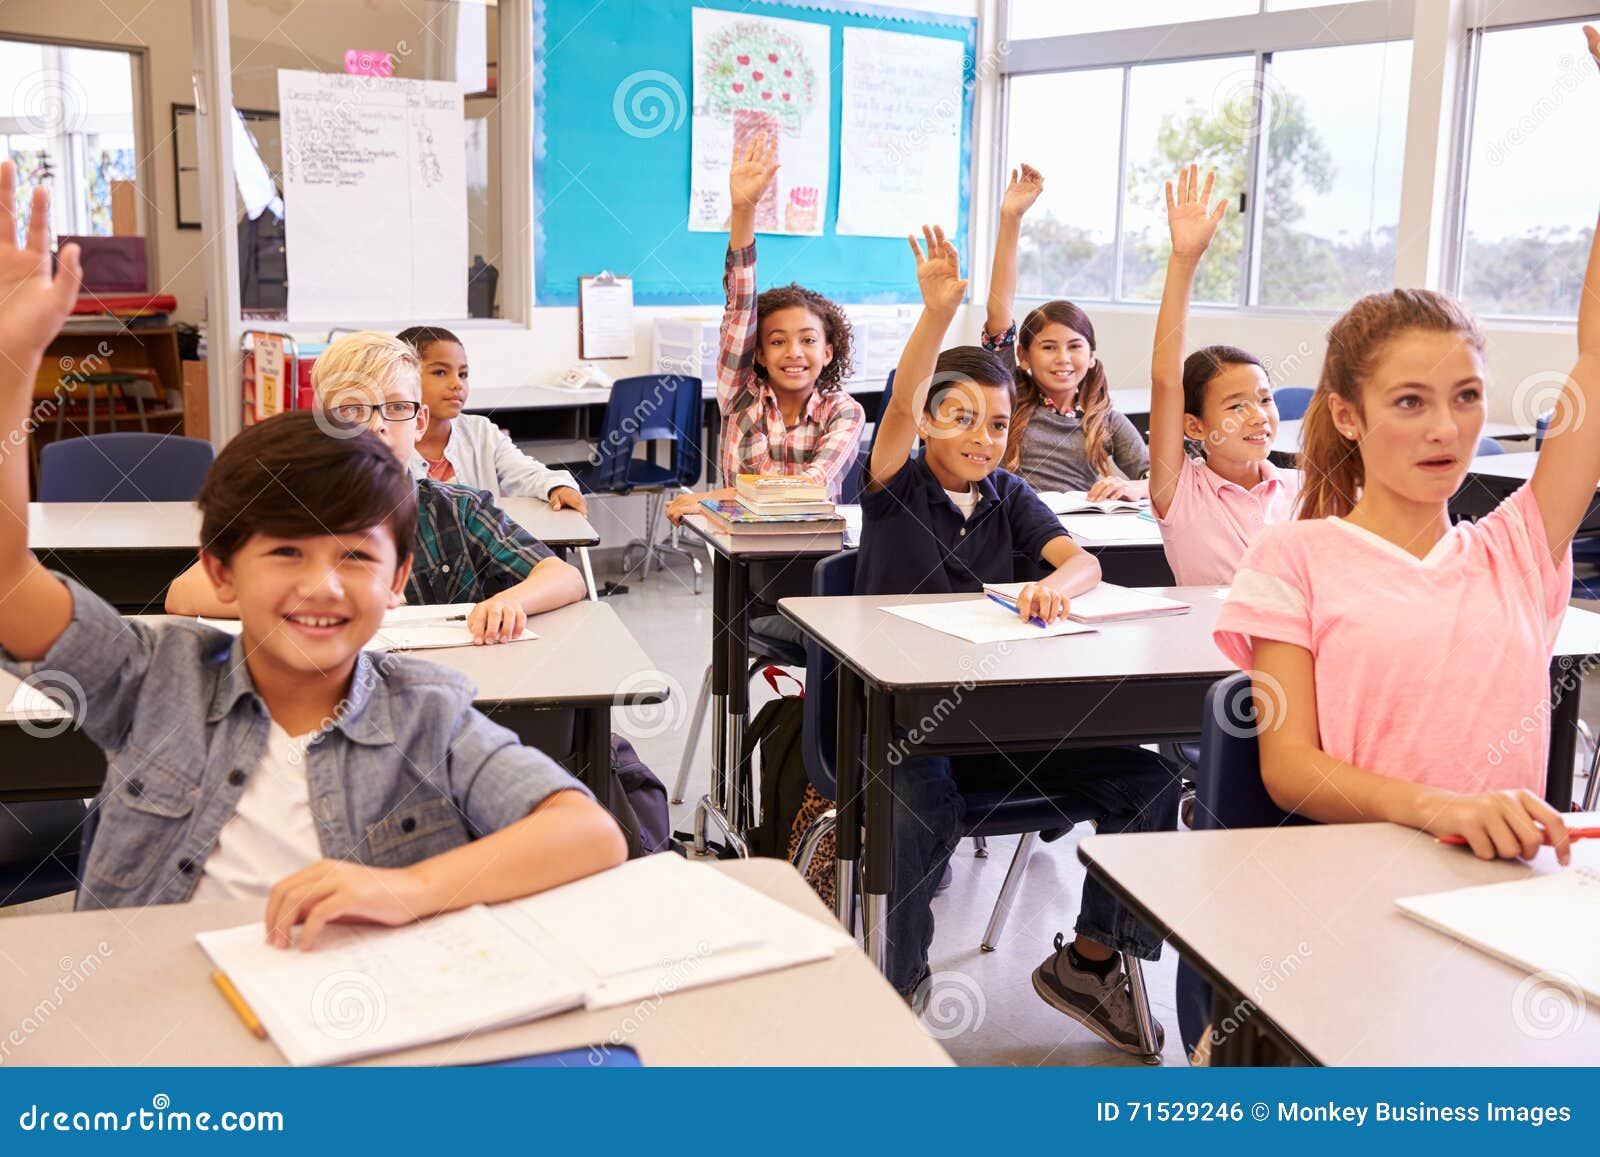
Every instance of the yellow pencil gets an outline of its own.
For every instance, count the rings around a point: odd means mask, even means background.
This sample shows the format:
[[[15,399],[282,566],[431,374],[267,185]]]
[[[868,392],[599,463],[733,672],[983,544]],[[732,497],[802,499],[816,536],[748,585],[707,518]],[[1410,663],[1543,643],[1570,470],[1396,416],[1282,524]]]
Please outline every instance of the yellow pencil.
[[[266,1040],[268,1035],[262,1024],[228,978],[221,971],[212,971],[211,976],[213,982],[246,1027],[257,1039]]]

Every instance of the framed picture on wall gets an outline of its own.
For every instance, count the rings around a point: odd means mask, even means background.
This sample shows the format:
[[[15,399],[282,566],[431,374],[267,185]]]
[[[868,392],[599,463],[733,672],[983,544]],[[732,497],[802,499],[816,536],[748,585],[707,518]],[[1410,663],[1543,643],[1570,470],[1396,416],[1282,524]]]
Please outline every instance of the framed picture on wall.
[[[195,106],[175,103],[171,106],[174,154],[177,228],[201,230],[200,156],[198,142],[198,124]],[[238,112],[254,134],[257,125],[271,129],[270,135],[275,142],[278,115],[275,111],[242,109]]]

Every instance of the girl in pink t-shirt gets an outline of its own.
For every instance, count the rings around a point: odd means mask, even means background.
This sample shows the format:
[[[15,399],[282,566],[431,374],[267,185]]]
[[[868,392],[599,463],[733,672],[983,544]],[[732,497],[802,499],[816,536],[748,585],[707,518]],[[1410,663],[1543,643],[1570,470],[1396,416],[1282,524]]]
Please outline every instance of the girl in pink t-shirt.
[[[1263,783],[1279,806],[1324,822],[1388,820],[1440,835],[1462,834],[1480,858],[1531,856],[1548,841],[1563,864],[1569,861],[1568,836],[1560,816],[1542,800],[1550,707],[1549,660],[1571,583],[1570,543],[1600,481],[1600,421],[1582,419],[1600,409],[1600,244],[1591,248],[1577,324],[1578,358],[1561,395],[1531,481],[1479,522],[1451,525],[1447,504],[1463,480],[1485,422],[1483,338],[1471,314],[1451,298],[1425,290],[1398,290],[1361,299],[1331,328],[1321,379],[1304,421],[1300,520],[1268,528],[1244,557],[1216,627],[1217,644],[1254,678]],[[1600,35],[1586,28],[1592,52],[1600,62]]]
[[[1172,245],[1153,346],[1149,492],[1175,581],[1186,586],[1230,584],[1240,558],[1266,525],[1291,519],[1299,487],[1299,473],[1277,470],[1268,460],[1279,419],[1267,376],[1258,358],[1236,346],[1212,345],[1182,359],[1189,302],[1198,265],[1227,209],[1226,197],[1209,207],[1215,174],[1209,172],[1201,189],[1196,165],[1180,171],[1176,193],[1170,181],[1165,188]],[[1187,456],[1186,438],[1202,445],[1202,460]]]

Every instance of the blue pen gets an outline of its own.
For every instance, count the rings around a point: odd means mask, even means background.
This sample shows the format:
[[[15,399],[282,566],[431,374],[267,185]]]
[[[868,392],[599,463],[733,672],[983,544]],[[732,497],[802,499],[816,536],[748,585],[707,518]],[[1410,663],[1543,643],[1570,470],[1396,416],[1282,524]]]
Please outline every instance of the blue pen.
[[[1020,613],[1016,602],[991,591],[985,591],[987,597],[1015,614]],[[1035,615],[1027,621],[1040,628],[1048,628],[1049,624]]]

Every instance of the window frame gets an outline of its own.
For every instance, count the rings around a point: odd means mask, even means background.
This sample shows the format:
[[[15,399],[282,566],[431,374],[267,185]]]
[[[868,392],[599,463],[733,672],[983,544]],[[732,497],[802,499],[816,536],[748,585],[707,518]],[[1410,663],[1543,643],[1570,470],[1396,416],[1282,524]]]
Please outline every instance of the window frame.
[[[1124,230],[1128,150],[1127,131],[1132,69],[1146,65],[1254,56],[1254,112],[1259,125],[1262,99],[1273,53],[1409,40],[1414,36],[1415,0],[1366,0],[1268,12],[1268,0],[1261,0],[1258,14],[1200,20],[1173,26],[1156,26],[1009,41],[1002,56],[997,144],[1000,157],[991,194],[998,205],[1013,159],[1008,155],[1011,81],[1018,76],[1118,69],[1123,78],[1113,285],[1113,297],[1081,299],[1120,309],[1155,311],[1159,303],[1126,299],[1123,286]],[[1244,314],[1301,319],[1335,315],[1328,309],[1259,304],[1262,204],[1266,150],[1260,148],[1260,132],[1251,134],[1246,157],[1244,262],[1238,302],[1195,304],[1196,313]],[[1003,38],[1010,28],[1012,0],[1001,0],[999,19]],[[1182,28],[1181,39],[1171,36],[1173,27]]]

